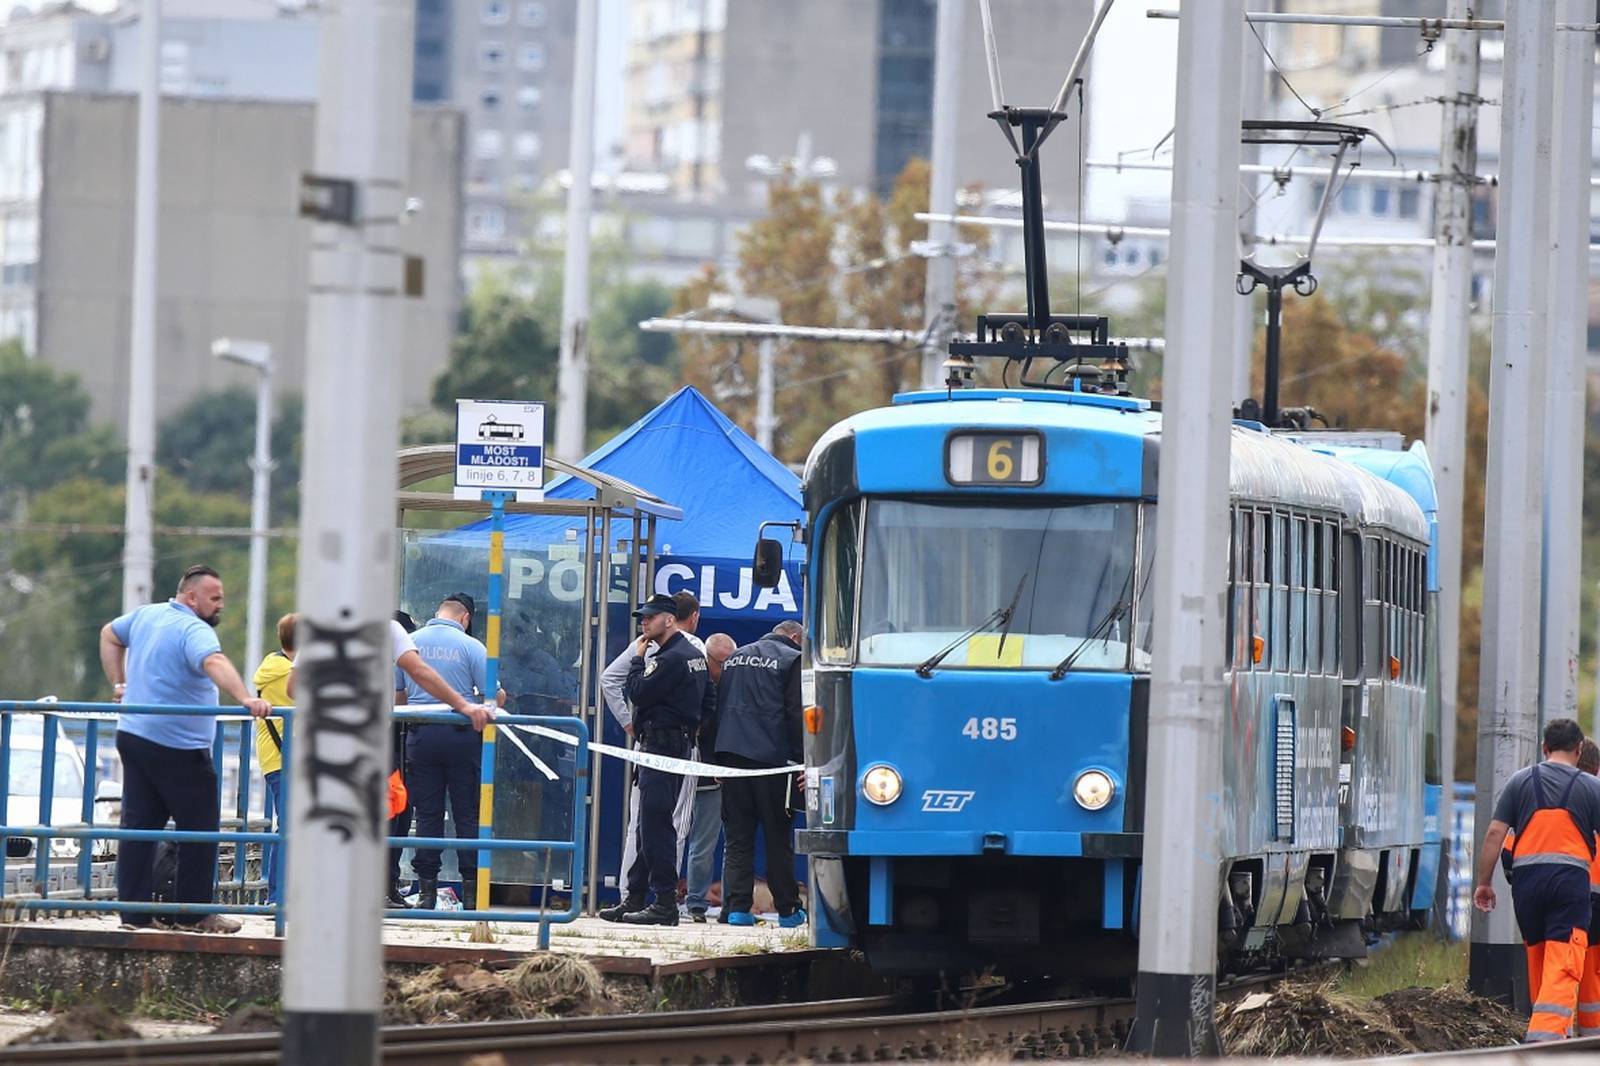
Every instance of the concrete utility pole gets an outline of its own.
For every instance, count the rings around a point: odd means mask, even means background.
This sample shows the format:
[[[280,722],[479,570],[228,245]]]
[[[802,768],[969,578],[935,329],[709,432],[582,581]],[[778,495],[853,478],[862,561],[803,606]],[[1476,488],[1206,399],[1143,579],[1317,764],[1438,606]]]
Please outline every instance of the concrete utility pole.
[[[1472,265],[1472,191],[1475,183],[1479,76],[1479,33],[1461,30],[1446,31],[1446,84],[1443,106],[1438,187],[1435,198],[1435,244],[1432,269],[1428,359],[1428,401],[1424,436],[1434,467],[1438,502],[1437,563],[1440,582],[1437,620],[1441,715],[1441,773],[1447,801],[1452,795],[1458,704],[1460,607],[1467,417]],[[1465,18],[1474,0],[1449,0],[1449,17]]]
[[[775,357],[776,341],[769,337],[761,339],[758,343],[757,409],[754,424],[756,441],[765,451],[772,452],[776,425],[775,404]]]
[[[128,393],[128,445],[124,524],[126,528],[123,561],[123,611],[128,611],[153,600],[153,504],[155,481],[155,425],[156,325],[158,273],[159,143],[161,0],[146,0],[141,13],[140,89],[138,111],[134,247]]]
[[[1557,33],[1554,73],[1555,95],[1551,205],[1552,212],[1548,334],[1549,363],[1544,412],[1544,463],[1548,482],[1543,511],[1543,609],[1540,706],[1541,722],[1560,717],[1578,719],[1578,667],[1581,595],[1582,504],[1589,269],[1589,234],[1592,112],[1594,83],[1594,40],[1591,34],[1570,31]],[[1560,0],[1556,19],[1578,25],[1595,11],[1590,0]]]
[[[935,48],[935,64],[930,171],[930,212],[955,215],[957,208],[956,146],[960,101],[962,28],[967,0],[938,0]],[[921,387],[938,388],[942,380],[942,366],[951,337],[955,330],[956,296],[955,226],[947,222],[929,223],[928,240],[932,247],[926,270],[924,309],[929,339],[921,358]]]
[[[1158,494],[1164,518],[1157,531],[1154,640],[1161,651],[1153,664],[1145,777],[1144,873],[1138,956],[1137,1015],[1128,1048],[1158,1057],[1218,1054],[1219,1043],[1214,1021],[1218,907],[1221,867],[1221,747],[1226,708],[1224,645],[1232,388],[1240,144],[1243,0],[1220,0],[1206,5],[1185,5],[1179,27],[1172,254],[1169,272],[1167,337],[1173,355],[1163,361],[1164,408]]]
[[[1478,733],[1476,826],[1488,826],[1495,799],[1513,773],[1536,758],[1539,686],[1541,515],[1544,482],[1543,441],[1530,430],[1544,418],[1551,237],[1551,171],[1556,5],[1545,3],[1508,4],[1505,32],[1500,210],[1496,228],[1502,238],[1496,250],[1485,542],[1483,624]],[[1524,954],[1505,881],[1497,868],[1495,877],[1502,903],[1490,914],[1474,911],[1471,936],[1469,988],[1477,994],[1526,1005],[1528,988]]]
[[[292,1065],[377,1063],[382,986],[381,912],[387,823],[382,784],[388,776],[393,663],[390,617],[394,604],[394,502],[397,483],[399,380],[391,361],[402,340],[403,257],[398,246],[408,173],[414,3],[410,0],[344,0],[324,10],[315,160],[322,183],[350,182],[347,211],[321,213],[312,234],[306,399],[305,463],[297,599],[300,614],[297,695],[288,778],[288,938],[284,955],[284,1063]]]
[[[1251,375],[1255,324],[1253,296],[1243,296],[1235,299],[1232,398],[1235,404],[1251,395]],[[1243,119],[1259,119],[1268,118],[1266,103],[1266,78],[1264,56],[1248,24],[1241,21]],[[1243,144],[1241,148],[1240,205],[1237,226],[1240,259],[1254,253],[1258,219],[1255,202],[1260,186],[1259,177],[1247,168],[1260,162],[1261,152],[1258,144]],[[1247,7],[1259,7],[1265,0],[1247,0]]]
[[[571,178],[567,202],[555,452],[558,457],[575,462],[586,453],[587,422],[586,418],[590,300],[590,246],[595,90],[598,32],[598,2],[578,2],[568,167]]]

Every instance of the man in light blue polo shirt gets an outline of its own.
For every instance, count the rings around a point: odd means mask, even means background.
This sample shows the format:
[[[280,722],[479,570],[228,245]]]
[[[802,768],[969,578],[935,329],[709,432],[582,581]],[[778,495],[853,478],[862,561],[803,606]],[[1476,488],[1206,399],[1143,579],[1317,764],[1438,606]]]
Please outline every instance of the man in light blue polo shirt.
[[[114,687],[114,700],[131,705],[216,706],[219,688],[257,718],[270,713],[268,701],[252,696],[230,660],[223,654],[215,634],[224,601],[223,584],[214,569],[194,565],[182,574],[175,597],[164,603],[145,605],[103,626],[98,647],[104,672]],[[216,725],[215,715],[181,715],[119,714],[116,744],[124,769],[121,827],[131,829],[164,829],[169,817],[179,830],[215,832],[219,829],[217,775],[210,756]],[[213,901],[216,843],[179,845],[175,889],[177,902],[206,904]],[[128,902],[146,902],[152,899],[154,842],[125,840],[119,845],[117,863],[118,899]],[[172,923],[201,932],[237,932],[240,923],[220,914],[202,918],[184,917]],[[144,928],[153,924],[150,913],[123,912],[124,927]]]
[[[449,798],[457,839],[477,839],[479,828],[479,797],[482,748],[481,723],[465,717],[459,725],[424,723],[407,731],[407,787],[413,808],[418,837],[442,836],[446,794]],[[433,618],[412,636],[418,656],[466,701],[487,701],[487,652],[484,645],[469,634],[475,604],[468,594],[458,593],[444,599]],[[419,909],[434,909],[442,851],[418,848],[411,863],[419,881]],[[459,847],[455,849],[462,880],[462,903],[470,909],[476,901],[476,850]],[[407,703],[430,703],[432,699],[413,677],[406,677]],[[505,692],[497,692],[497,703],[504,704]]]

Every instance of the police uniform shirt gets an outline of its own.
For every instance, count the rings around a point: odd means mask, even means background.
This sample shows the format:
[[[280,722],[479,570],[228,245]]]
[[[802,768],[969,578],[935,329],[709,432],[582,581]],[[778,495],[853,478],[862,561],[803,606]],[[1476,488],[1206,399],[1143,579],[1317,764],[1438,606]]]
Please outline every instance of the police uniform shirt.
[[[636,655],[632,657],[624,692],[634,711],[634,724],[636,731],[654,728],[694,729],[702,719],[713,712],[715,695],[704,654],[686,639],[681,631],[676,633],[649,659]]]
[[[1493,818],[1519,830],[1528,825],[1536,811],[1556,804],[1571,782],[1572,786],[1566,806],[1584,840],[1593,841],[1600,828],[1600,779],[1560,762],[1545,761],[1538,764],[1538,774],[1536,779],[1532,767],[1525,767],[1515,773],[1500,796],[1494,809]],[[1518,855],[1519,866],[1532,857]],[[1535,795],[1535,780],[1539,786],[1539,795]],[[1573,783],[1574,774],[1580,779]]]
[[[626,692],[626,684],[632,661],[635,656],[635,640],[630,640],[627,645],[603,671],[600,684],[606,705],[619,725],[626,728],[633,723],[633,710],[629,704]],[[703,654],[705,650],[703,642],[695,634],[679,629],[679,634],[691,645]],[[653,657],[658,649],[654,641],[647,642],[645,658]]]
[[[764,766],[780,766],[803,761],[800,649],[794,642],[775,632],[737,650],[725,660],[719,688],[718,709],[719,722],[715,746],[716,753],[734,755]]]
[[[411,636],[419,657],[436,671],[450,687],[468,701],[472,701],[485,691],[487,680],[487,655],[485,645],[466,633],[459,621],[435,617]],[[435,701],[414,679],[406,676],[407,703],[422,704]]]

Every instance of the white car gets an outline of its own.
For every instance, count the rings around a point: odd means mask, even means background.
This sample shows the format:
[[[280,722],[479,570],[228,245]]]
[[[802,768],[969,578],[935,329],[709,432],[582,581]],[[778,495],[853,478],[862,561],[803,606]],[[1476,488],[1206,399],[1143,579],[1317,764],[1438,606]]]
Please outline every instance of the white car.
[[[40,794],[43,740],[43,722],[38,716],[18,714],[12,718],[6,824],[24,826],[41,824]],[[57,735],[49,824],[56,826],[83,826],[84,761],[76,743],[62,732]],[[27,858],[34,855],[36,840],[14,837],[6,839],[6,857]],[[81,841],[74,839],[54,838],[49,842],[52,857],[74,858],[79,855]]]

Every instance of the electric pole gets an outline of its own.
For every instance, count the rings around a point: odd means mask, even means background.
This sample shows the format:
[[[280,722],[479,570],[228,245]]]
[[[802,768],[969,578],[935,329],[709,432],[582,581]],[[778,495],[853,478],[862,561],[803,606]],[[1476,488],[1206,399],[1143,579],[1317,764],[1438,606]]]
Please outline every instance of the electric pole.
[[[1435,209],[1435,246],[1433,254],[1428,345],[1428,376],[1425,439],[1435,474],[1438,511],[1436,546],[1439,581],[1437,628],[1441,717],[1440,764],[1445,804],[1452,799],[1458,709],[1460,610],[1469,366],[1471,285],[1473,272],[1472,193],[1475,186],[1479,76],[1479,34],[1471,31],[1445,30],[1446,76]],[[1449,0],[1448,16],[1466,18],[1473,0]],[[1449,839],[1444,840],[1444,854],[1449,854]]]
[[[284,1062],[292,1066],[377,1063],[383,979],[382,907],[387,820],[383,785],[389,774],[393,654],[390,626],[395,572],[394,518],[400,396],[391,356],[402,345],[404,272],[398,233],[408,178],[414,0],[341,0],[322,13],[321,94],[316,113],[315,157],[318,174],[303,179],[302,212],[313,217],[308,324],[305,455],[297,597],[299,615],[296,699],[288,777],[288,931],[283,967]]]
[[[1547,3],[1507,4],[1502,102],[1501,163],[1494,283],[1491,377],[1475,826],[1487,827],[1495,800],[1513,774],[1536,758],[1540,672],[1543,440],[1529,430],[1544,419],[1551,234],[1551,173],[1556,5]],[[1503,876],[1497,868],[1494,875],[1502,902],[1492,913],[1473,912],[1468,986],[1474,993],[1526,1006],[1527,974],[1523,949]]]
[[[1235,309],[1232,397],[1235,404],[1251,396],[1251,378],[1255,324],[1253,296],[1236,297]],[[1241,22],[1243,96],[1242,111],[1244,119],[1262,119],[1277,116],[1262,113],[1266,110],[1266,81],[1264,57],[1248,23]],[[1240,259],[1249,258],[1255,250],[1255,235],[1258,229],[1256,202],[1261,178],[1253,172],[1241,172],[1240,208],[1237,225]],[[1260,163],[1261,152],[1258,143],[1242,144],[1240,161],[1246,165]],[[1263,0],[1247,0],[1247,8],[1260,6]]]
[[[1586,32],[1557,32],[1555,62],[1555,132],[1552,138],[1551,239],[1548,338],[1549,363],[1544,410],[1544,462],[1548,484],[1543,503],[1543,605],[1540,719],[1578,718],[1578,667],[1581,595],[1582,515],[1589,268],[1589,237],[1594,37]],[[1560,0],[1557,21],[1572,24],[1586,23],[1595,9],[1587,0]]]
[[[568,169],[572,180],[568,190],[556,423],[556,456],[574,463],[586,454],[587,422],[586,418],[590,300],[590,262],[595,84],[598,34],[598,0],[581,0],[578,4]]]
[[[1142,906],[1139,934],[1136,1019],[1128,1049],[1158,1057],[1213,1055],[1220,1051],[1215,1024],[1218,895],[1221,876],[1222,728],[1227,715],[1224,646],[1231,430],[1239,180],[1244,0],[1217,0],[1213,4],[1183,6],[1179,29],[1171,257],[1168,278],[1168,357],[1163,361],[1163,417],[1158,496],[1165,517],[1157,532],[1154,641],[1162,651],[1153,664],[1146,752]]]
[[[937,11],[930,172],[930,213],[957,214],[956,144],[960,104],[961,40],[966,0],[938,0]],[[951,222],[929,222],[928,240],[931,247],[926,269],[924,309],[928,338],[921,359],[921,387],[938,389],[943,379],[942,367],[951,338],[956,330],[956,263],[954,252],[957,231]]]
[[[161,0],[146,0],[141,12],[140,90],[138,104],[135,218],[128,394],[128,445],[125,500],[122,609],[126,612],[153,600],[153,503],[155,483],[155,395],[158,270],[159,172],[160,149],[159,144]]]

